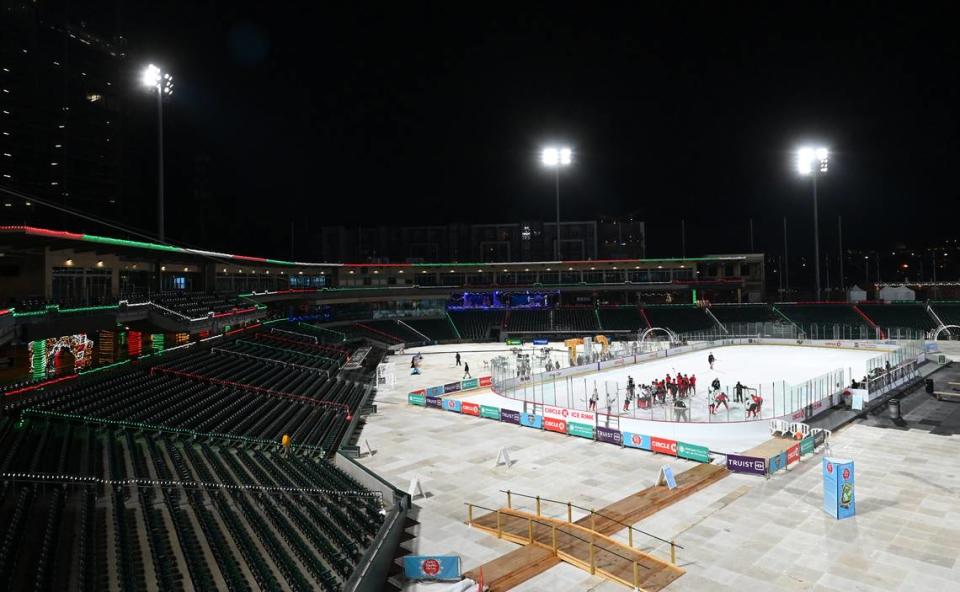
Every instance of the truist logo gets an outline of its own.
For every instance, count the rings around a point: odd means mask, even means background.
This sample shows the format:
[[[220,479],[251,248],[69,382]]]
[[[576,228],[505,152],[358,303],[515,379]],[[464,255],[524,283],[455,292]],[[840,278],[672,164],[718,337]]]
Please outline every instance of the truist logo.
[[[764,462],[761,460],[750,460],[735,458],[729,458],[729,464],[734,467],[739,468],[759,470],[765,470]]]

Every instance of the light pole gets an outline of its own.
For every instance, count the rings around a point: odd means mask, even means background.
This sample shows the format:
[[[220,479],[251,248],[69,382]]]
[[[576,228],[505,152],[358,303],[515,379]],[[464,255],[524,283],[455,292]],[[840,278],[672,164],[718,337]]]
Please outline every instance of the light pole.
[[[560,168],[568,166],[572,163],[572,150],[568,147],[551,146],[543,149],[541,153],[541,161],[544,166],[555,169],[556,212],[556,232],[554,254],[555,260],[560,261]]]
[[[172,76],[168,73],[164,73],[156,65],[150,64],[142,72],[141,81],[144,86],[156,90],[158,125],[158,185],[157,189],[158,195],[157,211],[158,225],[158,235],[161,242],[165,241],[164,216],[164,175],[163,152],[163,123],[162,104],[164,95],[172,95],[173,89]]]
[[[817,180],[820,175],[826,173],[828,169],[828,149],[824,147],[803,147],[798,150],[797,166],[799,174],[812,176],[814,229],[815,267],[815,300],[819,301],[821,296],[820,279],[820,267],[818,225]]]

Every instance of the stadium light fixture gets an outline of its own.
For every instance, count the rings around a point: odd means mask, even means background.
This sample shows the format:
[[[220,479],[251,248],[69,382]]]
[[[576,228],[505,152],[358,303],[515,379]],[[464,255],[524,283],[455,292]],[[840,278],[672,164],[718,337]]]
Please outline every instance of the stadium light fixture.
[[[158,195],[157,211],[158,235],[161,243],[165,241],[164,212],[164,176],[163,153],[163,124],[162,111],[163,97],[172,95],[173,89],[173,77],[168,73],[164,73],[160,68],[153,64],[148,64],[141,73],[141,84],[145,87],[156,91],[157,103],[158,138],[158,185],[157,189]]]
[[[810,176],[812,180],[813,208],[814,223],[815,273],[815,300],[819,301],[821,296],[820,276],[819,241],[817,194],[817,178],[828,171],[829,157],[829,149],[822,146],[803,146],[797,150],[797,172],[803,176]]]
[[[556,227],[554,256],[556,260],[560,261],[560,172],[561,168],[572,165],[572,149],[566,146],[549,146],[542,149],[541,154],[541,163],[548,168],[553,168],[555,172],[556,217]]]

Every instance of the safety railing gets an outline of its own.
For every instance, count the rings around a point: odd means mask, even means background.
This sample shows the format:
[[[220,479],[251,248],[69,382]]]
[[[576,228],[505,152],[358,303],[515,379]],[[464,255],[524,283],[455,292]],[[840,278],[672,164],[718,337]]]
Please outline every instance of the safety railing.
[[[596,522],[597,518],[619,525],[622,529],[627,529],[628,541],[628,546],[634,548],[634,532],[640,534],[670,546],[670,562],[676,565],[676,549],[684,549],[684,547],[678,544],[673,540],[668,540],[643,530],[605,514],[592,508],[588,508],[575,504],[570,501],[562,501],[538,496],[534,496],[509,490],[498,490],[506,495],[507,509],[513,509],[513,497],[516,496],[535,501],[535,512],[538,517],[542,515],[543,503],[557,504],[566,509],[566,519],[567,523],[573,523],[573,510],[576,509],[589,514],[591,522],[589,530],[596,531]]]
[[[659,567],[665,564],[638,549],[626,550],[625,545],[585,527],[571,522],[567,523],[510,510],[490,508],[467,502],[467,524],[493,533],[499,538],[522,544],[529,544],[548,549],[558,558],[586,570],[591,574],[604,576],[640,590],[644,574],[652,568],[641,561],[647,557]],[[487,512],[479,521],[474,515],[475,508]],[[678,575],[683,571],[676,568],[675,563],[671,566]]]

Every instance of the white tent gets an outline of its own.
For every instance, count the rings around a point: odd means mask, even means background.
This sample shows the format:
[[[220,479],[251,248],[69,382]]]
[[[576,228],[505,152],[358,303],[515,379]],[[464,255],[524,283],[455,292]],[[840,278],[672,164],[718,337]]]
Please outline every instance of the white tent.
[[[879,291],[878,299],[886,302],[899,301],[915,301],[915,292],[911,289],[905,286],[886,286]]]
[[[864,301],[867,299],[867,292],[856,285],[855,285],[847,291],[848,302],[852,303],[856,303]]]

